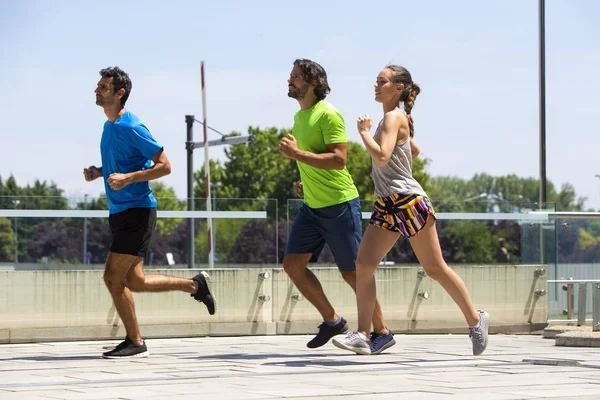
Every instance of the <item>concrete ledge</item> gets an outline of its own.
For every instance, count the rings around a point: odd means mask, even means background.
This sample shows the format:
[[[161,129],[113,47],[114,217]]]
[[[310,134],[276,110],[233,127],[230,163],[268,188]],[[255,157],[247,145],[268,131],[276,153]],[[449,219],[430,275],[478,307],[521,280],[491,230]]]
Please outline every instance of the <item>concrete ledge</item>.
[[[219,306],[215,315],[210,315],[186,294],[180,292],[134,293],[135,307],[143,336],[148,338],[298,334],[315,334],[323,318],[311,304],[301,296],[283,269],[264,267],[251,269],[214,269],[210,271],[213,287]],[[121,339],[125,333],[111,297],[104,284],[101,270],[74,270],[70,271],[0,271],[0,341],[15,343],[57,341]],[[545,297],[536,296],[536,289],[547,289],[546,279],[535,274],[536,265],[503,266],[493,265],[467,265],[454,267],[466,284],[476,307],[488,311],[492,319],[490,333],[531,334],[547,327],[547,302]],[[450,296],[431,278],[418,273],[416,265],[377,269],[378,296],[388,325],[395,333],[417,334],[422,333],[467,334],[464,317]],[[334,268],[314,268],[313,272],[321,282],[329,300],[339,314],[345,316],[352,329],[356,329],[356,295]],[[186,270],[152,270],[152,273],[163,273],[187,279],[198,271]]]
[[[276,323],[276,334],[280,335],[289,334],[293,335],[308,334],[318,334],[318,325],[322,322],[304,321],[289,321],[283,322],[281,321]],[[356,321],[348,321],[351,327],[356,327]]]
[[[575,347],[600,347],[600,332],[592,332],[589,327],[587,331],[583,331],[569,332],[562,333],[556,336],[556,346]]]
[[[586,332],[590,331],[590,327],[580,326],[569,326],[565,325],[563,326],[549,326],[545,328],[543,334],[543,338],[550,339],[555,339],[557,335],[564,333],[571,332]]]
[[[10,330],[6,329],[0,329],[0,344],[3,344],[10,343]]]
[[[246,323],[215,323],[209,324],[210,331],[208,336],[236,336],[259,335],[276,335],[276,323],[272,322],[248,322]]]
[[[125,332],[123,326],[97,326],[87,327],[58,327],[36,328],[22,328],[10,329],[10,343],[50,342],[57,341],[67,341],[90,340],[96,337],[104,339],[108,339],[121,338],[125,336]]]
[[[161,338],[179,338],[213,336],[238,336],[271,335],[277,334],[275,322],[264,323],[247,322],[249,323],[213,323],[154,325],[141,325],[140,329],[144,338],[152,339]],[[0,330],[0,343],[24,343],[66,341],[99,340],[122,339],[125,335],[125,328],[121,325],[116,326],[59,327],[53,328],[22,328],[6,330]]]
[[[58,341],[102,340],[119,339],[125,338],[125,328],[121,325],[116,326],[95,326],[73,327],[37,328],[20,328],[8,330],[10,338],[10,343],[53,342]],[[209,324],[173,324],[171,325],[144,325],[140,326],[143,336],[148,338],[187,337],[208,336],[210,331]]]

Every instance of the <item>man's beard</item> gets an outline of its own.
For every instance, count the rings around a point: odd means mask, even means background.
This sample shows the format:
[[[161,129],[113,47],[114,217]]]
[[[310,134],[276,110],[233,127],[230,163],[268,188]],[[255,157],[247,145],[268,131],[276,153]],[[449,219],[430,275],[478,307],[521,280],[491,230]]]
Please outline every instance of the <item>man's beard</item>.
[[[303,99],[306,95],[308,91],[309,85],[305,83],[302,87],[298,88],[297,89],[294,85],[294,89],[289,89],[288,94],[289,97],[299,100]]]

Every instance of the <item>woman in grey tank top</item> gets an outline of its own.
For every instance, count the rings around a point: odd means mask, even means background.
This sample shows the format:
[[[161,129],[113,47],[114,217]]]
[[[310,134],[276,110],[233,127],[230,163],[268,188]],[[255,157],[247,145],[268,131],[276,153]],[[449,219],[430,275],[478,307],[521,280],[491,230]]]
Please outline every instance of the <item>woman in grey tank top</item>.
[[[372,159],[372,176],[374,181],[376,198],[372,217],[361,242],[356,263],[357,279],[358,330],[341,339],[334,339],[333,343],[338,347],[360,354],[377,354],[396,343],[391,332],[369,334],[376,296],[375,269],[401,236],[408,238],[415,254],[430,278],[438,281],[460,308],[469,326],[469,335],[472,341],[474,355],[482,354],[487,345],[489,322],[489,313],[474,308],[464,281],[444,262],[435,225],[435,213],[426,193],[412,175],[412,159],[418,155],[418,148],[414,140],[414,124],[411,112],[420,89],[406,69],[396,65],[389,65],[379,73],[375,86],[375,100],[383,105],[384,117],[371,137],[372,119],[367,115],[359,117],[357,122],[359,133]],[[402,102],[404,110],[399,107]]]

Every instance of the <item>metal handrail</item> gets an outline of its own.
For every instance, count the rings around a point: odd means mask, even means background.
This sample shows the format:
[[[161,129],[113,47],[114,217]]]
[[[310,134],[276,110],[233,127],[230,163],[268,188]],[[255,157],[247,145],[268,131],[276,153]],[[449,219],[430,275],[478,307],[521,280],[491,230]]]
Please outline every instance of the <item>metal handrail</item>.
[[[547,283],[557,283],[564,284],[563,289],[567,291],[567,320],[548,320],[547,323],[577,323],[578,326],[584,325],[590,321],[592,324],[592,330],[595,332],[600,332],[600,280],[590,279],[571,279],[547,280]],[[586,319],[586,311],[587,289],[588,284],[592,284],[592,319]],[[574,295],[574,284],[578,283],[578,312],[577,319],[573,319],[574,313],[574,306],[575,302]]]
[[[530,214],[542,214],[559,219],[586,219],[590,218],[595,219],[600,218],[600,212],[583,212],[575,211],[571,212],[559,211],[531,211]]]

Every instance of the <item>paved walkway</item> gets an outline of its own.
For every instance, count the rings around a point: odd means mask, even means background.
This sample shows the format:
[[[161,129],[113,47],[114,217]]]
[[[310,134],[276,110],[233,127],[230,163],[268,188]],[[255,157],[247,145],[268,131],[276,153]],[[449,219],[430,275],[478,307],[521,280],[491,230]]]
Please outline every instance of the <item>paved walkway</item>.
[[[205,399],[290,399],[358,400],[363,399],[437,399],[449,398],[486,400],[555,398],[566,399],[600,399],[600,348],[555,347],[555,341],[535,336],[491,336],[488,350],[480,357],[471,356],[469,337],[461,335],[396,335],[398,344],[380,356],[358,356],[336,348],[330,343],[320,349],[312,350],[305,347],[309,336],[275,336],[147,340],[151,357],[131,360],[105,360],[99,357],[105,346],[114,345],[117,341],[0,345],[0,399]]]

